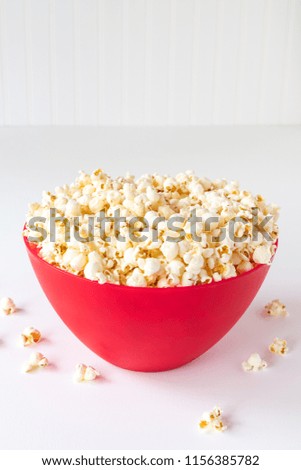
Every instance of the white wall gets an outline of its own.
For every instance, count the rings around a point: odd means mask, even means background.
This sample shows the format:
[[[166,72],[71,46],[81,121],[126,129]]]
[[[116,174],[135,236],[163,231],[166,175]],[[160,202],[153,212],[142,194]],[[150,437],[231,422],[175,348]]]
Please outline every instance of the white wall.
[[[51,124],[110,125],[273,124],[301,123],[301,0],[0,0],[0,125],[46,125]]]

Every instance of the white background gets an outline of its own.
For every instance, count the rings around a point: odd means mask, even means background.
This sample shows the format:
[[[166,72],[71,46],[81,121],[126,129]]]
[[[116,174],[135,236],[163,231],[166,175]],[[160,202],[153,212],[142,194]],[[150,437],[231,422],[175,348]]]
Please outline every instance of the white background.
[[[0,125],[184,125],[237,124],[301,124],[301,0],[0,0]]]
[[[0,130],[1,188],[0,296],[8,295],[14,298],[21,311],[9,317],[0,316],[0,448],[5,449],[278,449],[295,449],[300,447],[300,399],[301,393],[300,370],[301,349],[300,340],[300,209],[299,204],[301,137],[300,127],[282,127],[204,128],[191,129],[171,128],[164,129],[122,128],[92,129],[8,128]],[[265,283],[246,314],[224,339],[204,355],[187,366],[170,372],[145,374],[122,370],[105,362],[80,343],[64,325],[50,306],[40,288],[27,259],[21,236],[27,202],[39,199],[41,191],[73,180],[79,168],[91,170],[99,166],[116,176],[128,170],[137,174],[156,171],[174,173],[190,167],[201,175],[239,179],[243,187],[262,193],[270,200],[281,205],[281,232],[278,253]],[[50,360],[51,366],[34,374],[22,374],[21,369],[31,351],[18,346],[17,339],[23,328],[30,325],[40,328],[45,339],[36,349],[44,353]],[[229,428],[223,435],[205,436],[198,429],[198,422],[203,412],[216,404],[222,405]],[[84,362],[101,369],[102,379],[92,384],[73,384],[72,377],[77,362]],[[259,352],[270,364],[263,373],[251,374],[242,372],[241,363],[253,352]],[[288,318],[265,318],[262,314],[263,306],[276,296],[286,303],[290,314]],[[268,345],[276,335],[287,339],[290,351],[286,357],[275,357],[268,352]]]

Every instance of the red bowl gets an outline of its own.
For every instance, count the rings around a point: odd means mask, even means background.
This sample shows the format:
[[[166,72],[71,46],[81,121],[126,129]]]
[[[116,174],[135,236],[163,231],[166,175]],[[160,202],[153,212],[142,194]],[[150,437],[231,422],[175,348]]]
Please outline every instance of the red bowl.
[[[118,366],[129,370],[151,372],[169,370],[183,365],[198,357],[214,345],[228,332],[244,313],[256,295],[269,270],[269,265],[259,265],[250,271],[233,278],[199,286],[161,288],[133,287],[119,285],[103,284],[74,275],[49,264],[39,256],[36,246],[24,238],[28,254],[35,273],[49,301],[63,321],[82,342],[104,359]]]

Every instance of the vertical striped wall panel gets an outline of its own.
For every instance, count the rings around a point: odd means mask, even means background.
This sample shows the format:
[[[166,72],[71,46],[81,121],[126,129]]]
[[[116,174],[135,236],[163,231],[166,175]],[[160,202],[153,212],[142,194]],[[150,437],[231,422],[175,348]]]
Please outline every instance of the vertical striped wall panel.
[[[0,0],[0,125],[198,125],[265,124],[301,124],[301,0]]]

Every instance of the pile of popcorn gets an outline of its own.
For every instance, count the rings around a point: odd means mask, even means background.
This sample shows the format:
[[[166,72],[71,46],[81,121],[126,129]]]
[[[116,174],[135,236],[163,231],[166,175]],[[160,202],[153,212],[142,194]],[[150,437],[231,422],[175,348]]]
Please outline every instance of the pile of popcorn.
[[[131,175],[114,179],[99,169],[90,175],[82,172],[74,183],[55,188],[54,193],[44,192],[41,202],[30,204],[25,235],[37,241],[41,257],[48,262],[69,272],[102,283],[110,283],[145,287],[190,286],[230,278],[252,269],[257,264],[269,264],[274,253],[278,232],[277,222],[279,209],[276,205],[266,203],[263,197],[240,189],[238,182],[229,182],[224,179],[212,181],[206,178],[200,178],[190,171],[172,177],[156,174],[143,176],[138,179]],[[130,220],[134,217],[141,218],[149,224],[148,236],[142,241],[133,241],[130,235]],[[117,210],[123,219],[119,224],[117,235],[112,223],[105,223],[105,234],[110,240],[99,234],[99,213],[112,218]],[[56,217],[67,218],[70,222],[69,232],[70,240],[66,240],[66,226],[62,221],[56,222],[56,239],[50,241],[50,209],[56,209]],[[192,211],[203,220],[195,224],[197,240],[193,237],[190,219]],[[146,234],[145,224],[138,221],[134,227],[138,236]],[[78,218],[77,233],[88,241],[79,241],[74,235],[74,218]],[[240,218],[234,225],[234,236],[230,236],[230,221],[234,218]],[[45,222],[30,223],[32,217],[45,217]],[[257,240],[252,236],[254,227],[259,230]],[[158,230],[156,240],[151,235],[151,228]],[[173,221],[173,231],[169,226],[174,217],[181,217],[180,221]],[[261,230],[262,225],[271,239],[266,239]],[[94,224],[93,241],[91,235],[91,217]],[[182,228],[181,240],[176,242],[171,239],[178,237]],[[45,229],[46,236],[41,239],[40,229]],[[254,208],[257,213],[257,221],[254,226]],[[211,217],[218,218],[212,222],[206,223]],[[126,240],[119,241],[118,233]],[[161,218],[154,228],[154,222]],[[265,217],[269,221],[263,224]]]

